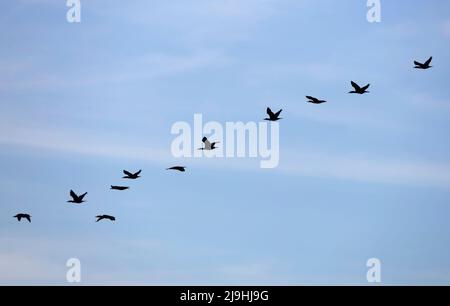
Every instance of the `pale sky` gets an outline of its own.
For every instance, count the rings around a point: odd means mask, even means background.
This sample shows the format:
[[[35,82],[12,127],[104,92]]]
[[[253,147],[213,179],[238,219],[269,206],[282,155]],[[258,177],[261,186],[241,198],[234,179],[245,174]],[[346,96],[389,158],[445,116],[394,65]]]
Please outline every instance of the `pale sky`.
[[[447,0],[382,1],[382,23],[368,23],[366,0],[258,0],[82,1],[81,23],[67,23],[65,1],[41,0],[19,0],[0,2],[0,195],[0,284],[66,284],[66,260],[79,257],[82,265],[82,284],[209,285],[239,285],[366,284],[367,260],[374,257],[382,261],[382,284],[450,284],[450,89],[448,85],[450,66],[450,4]],[[261,121],[267,106],[284,111],[280,127],[280,166],[275,169],[259,169],[259,160],[249,159],[175,159],[170,152],[172,124],[179,121],[193,122],[194,113],[201,113],[206,121]],[[362,96],[348,95],[351,79],[361,84],[371,83],[370,94]],[[67,203],[70,188],[79,193],[88,192],[86,204],[78,206]],[[143,170],[141,180],[122,182],[122,169]],[[424,72],[413,69],[413,60],[423,61],[434,55],[433,68]],[[18,222],[11,217],[23,211],[32,214],[32,223]],[[330,101],[322,105],[307,104],[304,95],[312,95]],[[94,221],[97,214],[114,214],[116,223]],[[165,168],[178,164],[187,165],[187,173],[166,172]],[[110,192],[109,185],[128,184],[132,188],[124,192]]]

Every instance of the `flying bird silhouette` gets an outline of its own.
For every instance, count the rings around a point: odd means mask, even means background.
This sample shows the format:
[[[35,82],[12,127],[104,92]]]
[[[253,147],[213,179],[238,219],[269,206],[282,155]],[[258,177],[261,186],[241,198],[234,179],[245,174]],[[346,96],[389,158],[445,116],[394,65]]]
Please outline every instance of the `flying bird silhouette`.
[[[326,103],[328,101],[318,99],[314,97],[310,96],[306,96],[306,98],[310,101],[306,101],[309,103],[318,104]]]
[[[267,118],[263,119],[267,121],[271,121],[275,122],[284,118],[279,118],[279,117],[282,111],[282,109],[277,112],[278,113],[273,113],[271,109],[268,106],[267,110],[266,110],[269,117],[270,118]]]
[[[70,203],[80,204],[84,202],[86,202],[82,199],[86,196],[87,192],[79,196],[72,190],[70,190],[70,195],[72,198],[72,200],[66,201]]]
[[[136,173],[132,173],[126,170],[123,170],[123,173],[126,175],[122,178],[127,179],[136,179],[140,177],[139,174],[140,174],[142,170],[137,171]]]
[[[98,215],[97,217],[96,215],[97,221],[95,222],[98,222],[104,219],[111,220],[109,221],[114,221],[116,220],[115,217],[108,215]]]
[[[31,216],[29,214],[25,214],[21,213],[22,214],[18,214],[13,217],[18,219],[17,220],[20,222],[22,218],[29,220],[27,221],[31,223]]]
[[[110,189],[113,190],[118,190],[120,191],[129,189],[129,187],[125,186],[114,186],[112,184]]]
[[[413,68],[417,69],[421,69],[425,70],[431,68],[432,66],[430,65],[433,59],[433,57],[430,57],[425,63],[421,63],[416,61],[414,61],[414,64],[417,65]]]
[[[361,87],[357,84],[355,82],[351,81],[351,84],[354,89],[354,90],[349,92],[349,93],[356,94],[361,94],[361,95],[365,93],[369,93],[370,92],[366,90],[370,87],[370,84],[367,85],[363,87]]]
[[[220,142],[215,142],[211,143],[207,138],[208,137],[203,137],[202,142],[204,143],[204,147],[203,148],[199,148],[199,150],[209,151],[212,150],[217,149],[216,144]]]
[[[168,170],[174,170],[182,172],[185,172],[186,171],[186,167],[182,166],[175,166],[173,167],[165,169]]]

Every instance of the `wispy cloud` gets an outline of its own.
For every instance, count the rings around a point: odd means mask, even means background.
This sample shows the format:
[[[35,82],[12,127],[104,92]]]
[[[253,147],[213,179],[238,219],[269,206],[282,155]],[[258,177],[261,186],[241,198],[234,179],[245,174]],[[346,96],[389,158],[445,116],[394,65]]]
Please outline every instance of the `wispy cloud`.
[[[430,187],[450,188],[450,163],[433,163],[428,161],[385,159],[349,153],[345,154],[326,154],[322,151],[315,152],[287,153],[283,162],[281,163],[280,170],[288,174],[310,177],[327,178],[373,183],[379,183],[392,185]]]
[[[131,159],[158,162],[162,162],[170,159],[169,152],[158,147],[154,148],[150,147],[121,145],[104,140],[101,135],[88,140],[76,131],[53,131],[49,130],[24,128],[8,126],[2,129],[9,132],[0,134],[0,144],[9,145],[15,145],[29,147],[34,149],[47,150],[68,154],[75,154],[100,157],[119,158],[127,158]]]
[[[224,281],[224,283],[230,284],[243,285],[247,284],[256,285],[258,284],[265,285],[269,284],[274,285],[286,283],[285,275],[281,276],[282,272],[278,269],[281,265],[268,261],[260,262],[242,263],[220,267],[216,269],[219,275]]]
[[[291,114],[297,118],[325,124],[330,126],[353,127],[351,128],[378,130],[393,132],[407,132],[413,130],[414,126],[404,121],[399,121],[395,114],[391,113],[387,113],[377,108],[369,107],[358,109],[356,109],[350,105],[346,106],[343,102],[349,102],[341,98],[323,97],[330,101],[330,103],[340,103],[338,107],[331,106],[318,112],[316,108],[309,107],[299,108],[292,107]],[[289,105],[295,105],[293,102]]]
[[[450,38],[450,20],[447,20],[442,23],[442,31],[443,35],[447,38]]]
[[[6,72],[0,76],[0,90],[4,91],[25,90],[71,89],[81,86],[91,86],[101,84],[122,84],[129,82],[145,79],[165,78],[168,77],[196,71],[203,69],[221,67],[229,63],[230,59],[220,52],[210,51],[199,51],[194,53],[173,55],[156,53],[152,54],[146,54],[138,57],[128,58],[123,58],[117,62],[109,63],[105,65],[97,65],[91,72],[73,71],[69,75],[64,67],[60,67],[52,72],[42,72],[41,66],[38,61],[34,64],[11,60],[6,66]]]
[[[111,269],[111,264],[117,260],[129,259],[131,249],[138,253],[151,253],[160,260],[164,247],[160,241],[123,238],[119,239],[115,237],[113,242],[108,239],[91,236],[89,239],[82,240],[63,238],[51,238],[39,239],[14,235],[14,237],[0,237],[0,244],[8,245],[8,249],[0,250],[0,284],[8,285],[19,284],[50,284],[67,285],[66,274],[68,270],[66,263],[69,258],[79,258],[81,262],[81,279],[84,284],[127,284],[140,282],[144,283],[146,273],[138,270],[124,271],[118,267]],[[103,243],[107,244],[113,243],[117,246],[116,250],[121,253],[110,254],[102,248],[97,248],[95,255],[91,256],[90,248],[93,244],[98,245]],[[150,278],[156,283],[159,277]]]
[[[303,80],[314,80],[318,82],[339,81],[356,69],[342,66],[328,62],[310,62],[294,59],[288,61],[273,63],[267,62],[250,65],[247,63],[242,63],[244,70],[244,76],[247,83],[261,85],[270,84],[275,81],[296,79]]]
[[[0,284],[7,285],[22,283],[32,284],[35,283],[49,283],[54,281],[57,279],[64,279],[64,269],[45,258],[44,257],[38,258],[34,255],[28,255],[24,252],[20,252],[16,253],[7,251],[9,252],[0,252]]]
[[[434,97],[434,93],[423,93],[415,92],[417,93],[412,93],[405,96],[404,100],[406,105],[411,105],[421,111],[419,112],[427,111],[432,113],[441,115],[444,114],[449,114],[450,108],[450,99],[441,99]]]
[[[305,149],[295,153],[289,149],[281,148],[281,165],[276,171],[290,175],[294,175],[336,179],[373,183],[381,183],[397,185],[435,187],[450,188],[450,164],[444,163],[433,163],[428,161],[406,160],[391,160],[379,159],[369,156],[361,156],[350,152],[346,153],[336,153],[330,154],[328,150],[321,150]],[[0,134],[0,144],[9,145],[18,145],[70,154],[112,158],[124,158],[134,160],[157,163],[165,163],[173,161],[169,148],[165,149],[161,147],[129,146],[120,145],[106,141],[102,141],[100,136],[99,141],[86,141],[79,135],[65,132],[19,129],[10,129],[8,134]],[[257,167],[255,163],[249,163],[249,159],[233,161],[224,159],[203,161],[196,159],[186,159],[197,166],[232,171],[264,171]]]

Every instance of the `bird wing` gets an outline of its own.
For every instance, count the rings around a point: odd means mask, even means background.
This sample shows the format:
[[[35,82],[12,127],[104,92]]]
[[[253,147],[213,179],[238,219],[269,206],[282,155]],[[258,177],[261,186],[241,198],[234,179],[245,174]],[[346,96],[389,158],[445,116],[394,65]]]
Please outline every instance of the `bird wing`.
[[[139,174],[143,171],[141,170],[137,171],[135,174],[134,172],[134,176],[140,175]]]
[[[123,170],[123,173],[128,176],[132,176],[133,174],[130,172],[126,170]]]
[[[416,66],[420,66],[424,64],[417,62],[419,61],[414,61],[414,63]]]
[[[269,107],[268,107],[266,111],[267,111],[267,113],[269,116],[270,117],[276,116],[275,115]]]
[[[28,215],[24,216],[25,220],[26,218],[31,224],[31,217]]]
[[[365,91],[370,87],[370,84],[367,85],[362,88],[361,89]]]
[[[76,195],[75,192],[72,190],[70,190],[70,196],[74,199],[72,200],[76,200],[78,197],[77,193]]]
[[[361,87],[353,81],[351,81],[351,84],[353,88],[357,91],[361,90]]]
[[[173,170],[184,171],[184,167],[179,166],[175,166],[167,169],[169,170]]]
[[[83,194],[78,197],[80,201],[84,199],[83,198],[87,195],[87,192]]]
[[[205,146],[206,149],[211,149],[211,142],[205,137],[203,142]]]
[[[315,101],[317,100],[317,98],[310,96],[306,96],[307,99]]]
[[[427,66],[429,66],[431,64],[433,57],[430,57],[424,64]]]
[[[281,115],[282,110],[283,109],[279,110],[276,114],[275,112],[275,117],[279,117],[280,113]]]

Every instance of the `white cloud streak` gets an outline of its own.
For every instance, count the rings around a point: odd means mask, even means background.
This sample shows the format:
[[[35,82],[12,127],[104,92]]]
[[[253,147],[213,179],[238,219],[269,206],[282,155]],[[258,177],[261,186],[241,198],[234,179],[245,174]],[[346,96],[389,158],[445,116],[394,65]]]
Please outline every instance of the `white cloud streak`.
[[[326,178],[371,183],[381,183],[395,185],[450,188],[450,163],[432,163],[424,161],[376,159],[371,156],[361,156],[350,153],[337,153],[329,154],[322,150],[303,150],[299,152],[281,148],[280,167],[272,171],[284,174],[308,177]],[[88,156],[128,159],[160,164],[174,161],[169,149],[165,150],[160,147],[154,147],[124,146],[102,141],[86,142],[80,137],[75,134],[52,131],[42,131],[10,128],[8,134],[0,134],[0,144],[7,145],[16,145],[59,152],[67,154],[78,154]],[[187,159],[183,161],[196,166],[219,169],[225,171],[268,171],[257,168],[257,164],[247,159],[234,160],[224,159],[219,160]]]
[[[53,72],[42,73],[39,64],[26,63],[13,60],[9,61],[6,67],[6,72],[0,78],[0,90],[4,91],[25,90],[29,89],[33,90],[62,89],[72,89],[76,86],[90,86],[100,84],[122,84],[125,82],[135,81],[143,79],[151,79],[168,77],[209,68],[220,67],[229,63],[231,60],[219,52],[209,51],[199,51],[197,52],[179,55],[171,55],[155,53],[143,55],[136,58],[123,59],[119,62],[112,63],[105,66],[99,66],[95,68],[94,72],[88,75],[84,75],[79,72],[75,72],[74,75],[68,75],[66,71],[57,70]]]
[[[326,178],[371,183],[379,183],[393,185],[408,186],[429,187],[450,188],[450,163],[433,163],[421,161],[403,160],[391,160],[381,159],[353,154],[325,154],[322,152],[318,151],[313,154],[309,153],[290,154],[280,166],[280,171],[288,174],[309,177]]]

